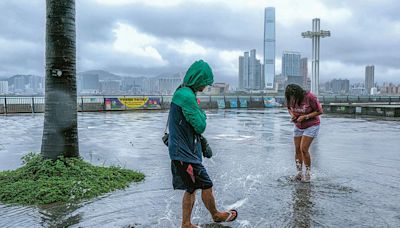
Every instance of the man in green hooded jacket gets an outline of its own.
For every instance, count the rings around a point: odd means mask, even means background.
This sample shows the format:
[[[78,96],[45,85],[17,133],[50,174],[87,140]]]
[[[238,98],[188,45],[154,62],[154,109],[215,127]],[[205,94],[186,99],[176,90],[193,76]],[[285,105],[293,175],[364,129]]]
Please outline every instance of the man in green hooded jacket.
[[[202,198],[203,202],[210,213],[214,221],[219,222],[229,222],[235,220],[238,214],[236,210],[231,210],[227,212],[221,212],[217,210],[212,189],[213,184],[205,168],[202,164],[202,151],[200,139],[200,135],[205,131],[206,125],[206,113],[200,108],[196,98],[196,92],[203,91],[205,87],[213,84],[213,74],[209,65],[201,59],[193,63],[187,71],[182,84],[175,92],[172,99],[169,115],[169,130],[168,147],[171,160],[171,168],[173,179],[173,185],[174,189],[178,189],[185,190],[182,203],[183,216],[182,221],[182,227],[195,227],[191,222],[191,214],[195,200],[195,191],[202,188]]]

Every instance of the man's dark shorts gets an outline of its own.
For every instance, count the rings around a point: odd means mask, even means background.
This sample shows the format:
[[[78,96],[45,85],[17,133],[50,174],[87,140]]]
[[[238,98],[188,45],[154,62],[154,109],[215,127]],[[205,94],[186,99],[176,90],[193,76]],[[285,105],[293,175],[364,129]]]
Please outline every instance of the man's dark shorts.
[[[204,166],[201,164],[186,163],[181,161],[173,160],[171,162],[171,168],[173,180],[173,188],[176,189],[185,190],[191,194],[197,189],[205,189],[212,188],[213,184]]]

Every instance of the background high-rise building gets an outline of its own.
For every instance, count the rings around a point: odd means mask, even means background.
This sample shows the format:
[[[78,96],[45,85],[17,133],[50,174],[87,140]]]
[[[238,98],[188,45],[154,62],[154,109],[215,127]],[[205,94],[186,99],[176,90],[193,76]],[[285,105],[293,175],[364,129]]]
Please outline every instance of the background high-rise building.
[[[282,57],[282,76],[286,78],[287,78],[286,84],[296,84],[301,86],[304,88],[303,82],[303,78],[300,72],[300,60],[301,56],[299,52],[294,52],[284,51]]]
[[[98,91],[100,86],[99,81],[99,75],[97,74],[87,74],[82,76],[82,89],[85,90],[91,90]]]
[[[261,89],[265,89],[266,86],[265,85],[264,68],[264,63],[263,65],[260,61],[260,73],[261,85]]]
[[[301,57],[300,53],[296,52],[291,52],[287,51],[283,53],[282,58],[282,76],[286,76],[284,77],[291,76],[296,76],[300,77],[302,76],[300,72],[300,61]]]
[[[259,89],[263,89],[263,87],[261,77],[262,77],[261,72],[261,65],[260,60],[256,58],[256,50],[254,49],[253,48],[250,52],[250,56],[249,63],[250,61],[249,70],[249,81],[250,89],[254,89],[258,90]]]
[[[350,86],[350,95],[358,95],[356,96],[364,95],[365,93],[365,88],[363,83],[355,83]]]
[[[287,79],[288,78],[281,75],[283,74],[276,74],[275,79],[275,83],[276,81],[278,93],[284,93],[285,88]]]
[[[178,74],[170,75],[166,75],[158,78],[158,84],[159,88],[158,90],[160,94],[165,95],[169,95],[173,94],[180,84],[181,84],[184,77],[184,74],[182,73],[176,73]]]
[[[369,95],[371,92],[371,88],[374,87],[374,65],[370,65],[372,66],[366,66],[365,73],[365,84],[364,82],[365,88],[365,92]]]
[[[347,79],[334,79],[325,83],[325,91],[331,94],[340,95],[348,95],[350,91],[350,81]]]
[[[308,71],[308,59],[306,58],[301,58],[300,61],[300,75],[302,76],[303,82],[303,88],[307,88]]]
[[[14,77],[14,91],[17,92],[21,92],[25,91],[25,77],[23,75],[19,75]]]
[[[244,55],[244,60],[243,67],[244,65],[243,72],[243,78],[242,76],[243,80],[243,89],[249,89],[250,86],[249,83],[249,52],[245,52]]]
[[[123,77],[121,87],[122,91],[123,91],[128,94],[146,94],[146,91],[144,91],[143,87],[145,79],[147,78],[143,77]]]
[[[244,90],[258,90],[263,89],[263,85],[262,84],[263,80],[261,79],[262,75],[261,65],[260,61],[256,57],[256,50],[254,49],[249,52],[244,52],[244,56],[240,56],[239,59],[239,89]]]
[[[229,84],[223,83],[215,83],[211,86],[207,86],[205,90],[203,92],[204,95],[223,95],[229,91]]]
[[[121,80],[100,80],[99,83],[100,86],[99,91],[101,91],[101,93],[106,95],[111,94],[117,94],[121,92]]]
[[[239,56],[239,73],[238,77],[239,75],[238,87],[239,89],[243,89],[244,87],[244,56]]]
[[[275,9],[276,8],[272,7],[265,8],[264,33],[264,70],[265,86],[267,89],[271,89],[275,87],[274,83],[275,75],[275,49],[276,45],[275,42]]]
[[[8,92],[8,81],[0,81],[0,94],[8,94],[9,90]]]

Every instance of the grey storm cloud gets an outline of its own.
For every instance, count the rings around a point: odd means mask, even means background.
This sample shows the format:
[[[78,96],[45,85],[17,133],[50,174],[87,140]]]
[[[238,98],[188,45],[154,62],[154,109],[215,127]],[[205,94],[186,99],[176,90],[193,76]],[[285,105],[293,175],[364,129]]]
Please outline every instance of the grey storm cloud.
[[[93,0],[76,0],[77,49],[78,71],[101,69],[125,75],[155,75],[168,72],[173,73],[185,70],[192,60],[202,58],[209,61],[220,80],[236,84],[238,56],[234,56],[233,60],[221,60],[220,52],[224,51],[241,54],[255,48],[262,61],[263,39],[263,14],[268,2],[259,8],[237,7],[230,7],[235,1],[222,2],[218,1],[183,1],[176,6],[158,7],[140,3],[124,5],[102,5]],[[346,9],[350,14],[345,21],[334,18],[321,18],[321,29],[330,30],[333,36],[321,40],[321,80],[346,77],[352,80],[362,81],[366,65],[372,64],[376,66],[376,80],[400,82],[400,21],[398,15],[400,4],[395,1],[331,1],[325,0],[319,2],[329,10]],[[0,76],[10,76],[14,74],[33,73],[42,75],[44,71],[45,1],[39,0],[2,0],[0,4],[1,11],[0,20]],[[284,7],[276,6],[276,42],[277,46],[276,53],[278,61],[283,51],[300,51],[304,57],[311,58],[311,40],[302,38],[300,33],[311,29],[311,18],[320,16],[314,12],[304,12],[310,18],[287,22],[279,17],[291,8],[289,4]],[[146,65],[146,57],[129,58],[129,54],[115,51],[112,46],[116,39],[115,29],[121,24],[132,26],[138,32],[156,39],[150,46],[155,49],[145,51],[162,57],[162,64]],[[194,41],[208,52],[191,55],[183,54],[170,46],[182,44],[186,41]],[[276,72],[280,72],[279,65]]]
[[[208,5],[192,4],[186,3],[178,8],[166,9],[159,9],[155,10],[147,7],[139,8],[126,12],[126,20],[134,24],[143,31],[162,37],[178,39],[189,38],[194,40],[209,47],[216,48],[243,48],[254,47],[257,41],[262,44],[263,9],[260,10],[257,17],[253,14],[248,14],[248,12],[234,12],[228,8],[223,4],[216,3]],[[254,39],[254,34],[262,34],[258,39]]]

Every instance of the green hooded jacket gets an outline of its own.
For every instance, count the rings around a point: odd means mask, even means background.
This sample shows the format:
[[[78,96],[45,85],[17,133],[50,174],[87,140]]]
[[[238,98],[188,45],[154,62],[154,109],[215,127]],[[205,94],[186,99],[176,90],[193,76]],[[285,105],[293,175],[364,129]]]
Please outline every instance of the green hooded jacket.
[[[198,105],[195,92],[199,91],[200,88],[205,86],[212,85],[214,76],[210,67],[205,61],[200,60],[193,63],[189,68],[186,73],[184,78],[183,83],[175,92],[172,99],[172,102],[181,107],[185,118],[191,125],[198,134],[202,134],[205,130],[206,126],[206,115],[204,111]]]

